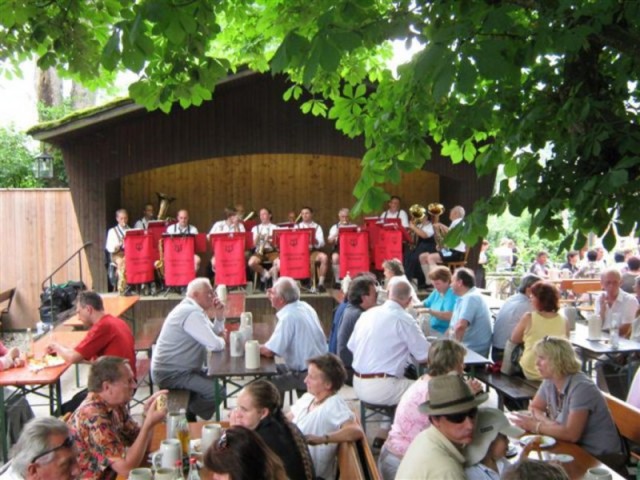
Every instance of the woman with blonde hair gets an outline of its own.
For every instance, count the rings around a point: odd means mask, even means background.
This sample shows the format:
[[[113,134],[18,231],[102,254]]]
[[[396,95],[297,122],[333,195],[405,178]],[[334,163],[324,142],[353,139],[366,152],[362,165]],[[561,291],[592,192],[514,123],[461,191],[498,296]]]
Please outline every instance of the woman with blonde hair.
[[[524,314],[512,332],[511,341],[516,344],[524,343],[524,351],[519,362],[525,377],[530,380],[541,380],[540,374],[536,368],[536,356],[533,348],[542,337],[550,335],[569,338],[569,325],[565,318],[558,313],[560,296],[557,288],[551,283],[540,281],[533,284],[530,288],[533,311]]]
[[[515,414],[514,423],[526,430],[535,434],[550,436],[563,441],[575,443],[614,469],[623,466],[626,460],[622,452],[622,443],[614,422],[605,400],[598,388],[590,378],[581,371],[581,363],[576,356],[568,340],[558,337],[545,337],[535,345],[536,364],[543,381],[530,406],[531,415]]]

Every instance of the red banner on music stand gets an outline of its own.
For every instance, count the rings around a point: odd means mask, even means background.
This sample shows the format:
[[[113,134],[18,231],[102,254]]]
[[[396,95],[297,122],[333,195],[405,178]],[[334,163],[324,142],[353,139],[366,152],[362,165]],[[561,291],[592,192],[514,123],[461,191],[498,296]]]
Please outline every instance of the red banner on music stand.
[[[231,286],[246,285],[246,268],[244,252],[245,246],[245,235],[243,231],[236,233],[229,233],[211,234],[210,239],[215,258],[215,284]]]
[[[194,235],[172,235],[164,234],[162,238],[163,242],[164,261],[165,281],[165,285],[169,287],[174,286],[186,286],[189,282],[195,278],[195,267],[194,263],[195,245]]]
[[[125,252],[126,280],[128,284],[140,284],[154,281],[154,254],[152,246],[153,242],[153,235],[143,230],[129,230],[124,239]]]
[[[310,278],[310,253],[309,249],[310,239],[310,229],[278,229],[274,231],[274,237],[279,244],[280,254],[280,275],[290,277],[296,279],[305,279]]]
[[[355,231],[342,231],[345,229],[340,229],[339,237],[340,247],[340,278],[344,278],[348,272],[351,278],[362,272],[368,272],[370,265],[368,231],[359,229]]]
[[[147,231],[151,234],[153,239],[152,243],[153,253],[153,260],[155,261],[159,259],[159,245],[163,235],[166,231],[167,227],[170,223],[168,223],[162,220],[156,220],[154,221],[149,221]]]
[[[396,258],[402,261],[402,231],[393,226],[381,226],[378,231],[378,238],[374,250],[374,258],[375,268],[378,270],[382,270],[382,263],[386,260]]]

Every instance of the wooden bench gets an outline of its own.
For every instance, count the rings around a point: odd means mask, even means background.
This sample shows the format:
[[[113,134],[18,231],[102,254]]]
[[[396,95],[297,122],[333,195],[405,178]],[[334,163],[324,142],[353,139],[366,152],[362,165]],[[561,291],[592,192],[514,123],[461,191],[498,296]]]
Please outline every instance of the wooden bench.
[[[605,392],[602,392],[615,423],[622,437],[632,444],[640,445],[640,410],[634,406]],[[631,456],[640,460],[640,454],[631,450]]]
[[[475,378],[486,384],[487,386],[496,390],[498,397],[498,408],[504,409],[504,397],[520,402],[531,400],[535,395],[538,389],[540,382],[528,380],[521,377],[505,375],[499,372],[495,373],[482,370],[476,372]]]
[[[380,480],[380,476],[375,459],[368,444],[366,437],[364,437],[356,442],[341,442],[338,446],[338,465],[339,473],[338,478],[348,480]]]

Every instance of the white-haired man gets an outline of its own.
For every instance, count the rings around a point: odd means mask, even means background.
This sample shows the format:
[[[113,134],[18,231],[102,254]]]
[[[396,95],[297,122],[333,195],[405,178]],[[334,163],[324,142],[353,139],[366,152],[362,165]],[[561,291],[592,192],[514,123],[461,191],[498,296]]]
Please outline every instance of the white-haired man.
[[[224,330],[224,305],[217,299],[208,279],[200,277],[191,281],[187,288],[186,296],[168,315],[163,325],[153,354],[151,371],[153,379],[161,388],[190,390],[191,394],[189,399],[188,416],[193,419],[196,414],[205,419],[210,419],[215,410],[215,380],[207,376],[203,369],[209,351],[222,351],[225,347],[225,341],[220,335]]]
[[[443,248],[435,253],[429,253],[425,252],[420,255],[420,262],[425,278],[426,283],[430,284],[429,275],[430,269],[434,267],[438,264],[463,261],[465,257],[466,246],[463,242],[459,242],[454,248],[450,249]],[[442,225],[439,226],[441,232],[445,233],[454,228],[463,221],[465,215],[465,211],[463,207],[458,205],[452,208],[449,214],[449,219],[452,221],[449,227]]]

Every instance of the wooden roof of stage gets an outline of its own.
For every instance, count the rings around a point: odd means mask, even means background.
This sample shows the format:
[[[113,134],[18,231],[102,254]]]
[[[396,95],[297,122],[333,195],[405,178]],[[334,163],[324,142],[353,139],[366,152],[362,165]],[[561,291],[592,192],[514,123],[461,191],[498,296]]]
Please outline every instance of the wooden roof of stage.
[[[192,223],[201,231],[208,231],[213,221],[222,218],[222,210],[228,204],[243,203],[247,211],[268,205],[274,213],[274,222],[282,221],[288,211],[310,205],[316,210],[316,219],[326,230],[336,221],[338,208],[354,205],[355,200],[351,193],[360,172],[360,160],[365,151],[362,139],[350,139],[337,131],[332,121],[301,113],[298,102],[283,102],[282,95],[289,86],[283,77],[244,71],[228,77],[218,84],[212,101],[184,110],[176,104],[169,114],[158,111],[149,112],[128,100],[121,100],[56,121],[36,126],[29,131],[36,139],[57,145],[62,151],[82,238],[100,247],[89,250],[89,262],[96,290],[106,290],[103,247],[107,228],[114,223],[114,210],[124,207],[129,210],[131,224],[136,220],[146,202],[156,202],[155,192],[160,191],[178,198],[169,210],[173,214],[179,208],[189,208]],[[405,175],[399,185],[389,185],[388,192],[402,196],[405,209],[412,204],[439,201],[449,207],[459,203],[469,210],[478,197],[491,195],[494,179],[488,176],[478,179],[474,168],[468,164],[452,165],[450,160],[434,156],[423,171]]]

